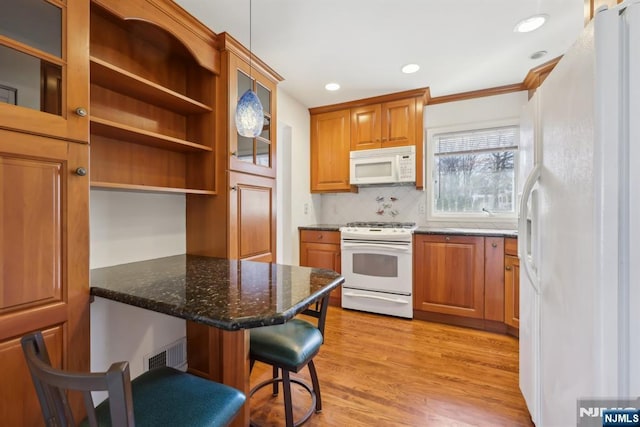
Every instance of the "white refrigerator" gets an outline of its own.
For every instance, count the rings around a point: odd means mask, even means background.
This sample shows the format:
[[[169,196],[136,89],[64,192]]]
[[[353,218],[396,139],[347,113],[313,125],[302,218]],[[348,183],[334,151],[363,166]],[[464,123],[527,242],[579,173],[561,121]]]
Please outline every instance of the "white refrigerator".
[[[577,405],[580,399],[625,399],[640,396],[640,1],[634,0],[599,12],[570,50],[563,57],[526,106],[522,114],[519,167],[522,179],[519,222],[520,290],[520,387],[536,427],[589,425],[588,412],[582,413]]]

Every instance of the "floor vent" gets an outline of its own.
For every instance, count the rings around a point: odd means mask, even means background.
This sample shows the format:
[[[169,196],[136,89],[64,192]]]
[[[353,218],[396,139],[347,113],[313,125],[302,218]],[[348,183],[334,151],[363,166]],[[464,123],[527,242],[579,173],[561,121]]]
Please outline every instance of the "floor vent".
[[[182,338],[150,354],[144,356],[144,371],[159,367],[168,366],[183,370],[186,369],[187,360],[186,359],[186,338]]]

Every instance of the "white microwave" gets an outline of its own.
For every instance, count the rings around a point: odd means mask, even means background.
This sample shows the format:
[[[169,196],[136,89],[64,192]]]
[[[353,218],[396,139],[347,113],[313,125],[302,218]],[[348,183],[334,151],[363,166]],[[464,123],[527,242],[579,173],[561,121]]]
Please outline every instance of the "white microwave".
[[[416,171],[415,146],[409,146],[364,150],[350,151],[350,185],[379,184],[410,183],[416,182]]]

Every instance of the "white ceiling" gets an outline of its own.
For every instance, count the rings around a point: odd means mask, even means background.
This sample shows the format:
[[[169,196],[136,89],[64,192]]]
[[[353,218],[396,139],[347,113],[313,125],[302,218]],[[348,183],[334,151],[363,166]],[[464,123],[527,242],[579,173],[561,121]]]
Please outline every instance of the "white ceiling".
[[[433,97],[523,82],[528,70],[564,53],[577,37],[583,26],[583,0],[252,0],[251,50],[285,79],[279,87],[307,107],[314,107],[429,86]],[[249,0],[174,0],[216,33],[226,31],[249,48]],[[518,21],[538,13],[546,13],[550,18],[545,26],[531,33],[514,33],[513,28]],[[409,62],[418,63],[422,68],[414,75],[404,75],[399,69]],[[338,82],[342,88],[336,92],[328,92],[323,88],[327,82]],[[537,60],[529,59],[530,54],[545,49],[549,54]]]

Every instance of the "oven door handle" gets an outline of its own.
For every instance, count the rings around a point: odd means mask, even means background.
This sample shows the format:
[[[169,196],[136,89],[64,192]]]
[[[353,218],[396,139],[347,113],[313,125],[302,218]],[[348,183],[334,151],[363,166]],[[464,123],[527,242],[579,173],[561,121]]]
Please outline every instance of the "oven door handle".
[[[342,242],[342,249],[376,249],[383,250],[391,252],[411,252],[411,244],[391,245],[380,244],[366,243],[352,243]]]
[[[391,298],[374,295],[364,294],[350,292],[346,292],[345,291],[344,296],[355,297],[366,298],[370,299],[381,300],[391,302],[405,304],[409,304],[409,301],[397,298]]]

